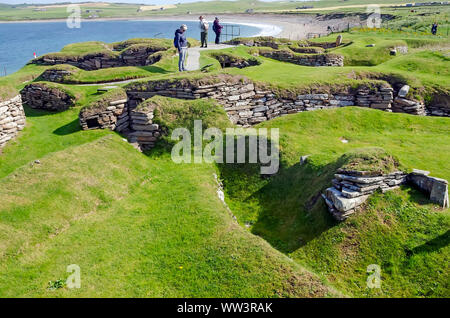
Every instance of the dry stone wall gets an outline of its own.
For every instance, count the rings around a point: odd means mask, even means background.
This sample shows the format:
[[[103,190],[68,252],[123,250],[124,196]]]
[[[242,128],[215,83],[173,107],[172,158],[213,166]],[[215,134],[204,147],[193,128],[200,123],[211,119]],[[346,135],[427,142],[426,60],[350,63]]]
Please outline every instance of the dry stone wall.
[[[84,110],[80,115],[80,122],[83,129],[108,128],[126,132],[131,142],[137,142],[142,150],[151,148],[162,133],[160,127],[156,127],[153,122],[153,109],[142,102],[156,95],[182,99],[190,99],[211,98],[217,100],[224,108],[231,122],[239,126],[248,127],[273,118],[299,112],[350,106],[357,106],[373,108],[389,112],[393,110],[407,113],[408,109],[394,108],[394,89],[386,83],[381,82],[372,84],[371,87],[363,86],[349,90],[326,93],[316,93],[281,96],[270,89],[264,88],[244,77],[221,74],[221,77],[196,79],[165,80],[131,83],[126,88],[128,101],[113,101],[108,108]],[[115,102],[121,107],[113,108]]]
[[[143,101],[156,95],[185,99],[214,98],[222,105],[233,123],[244,127],[253,125],[276,117],[294,113],[313,110],[357,105],[390,111],[393,95],[393,89],[389,87],[380,85],[371,89],[361,88],[353,92],[346,92],[330,94],[302,94],[289,98],[280,97],[270,90],[258,87],[248,79],[229,77],[220,82],[209,84],[190,83],[183,85],[179,82],[160,81],[154,85],[140,86],[138,91],[132,85],[128,89],[127,95],[136,105]]]
[[[344,57],[340,55],[328,53],[322,54],[315,54],[307,55],[299,54],[289,50],[260,50],[259,54],[262,56],[280,61],[287,62],[299,65],[308,66],[333,66],[340,67],[344,66]]]
[[[129,142],[136,143],[141,151],[145,151],[154,147],[162,132],[158,124],[153,122],[155,105],[149,104],[150,105],[140,106],[137,108],[130,111],[130,126],[131,130],[127,135]]]
[[[104,68],[108,68],[126,66],[144,66],[153,64],[160,60],[162,56],[159,52],[163,50],[162,48],[143,47],[133,48],[133,47],[119,55],[115,55],[114,52],[107,53],[103,52],[71,57],[54,55],[55,56],[44,56],[32,61],[35,64],[46,65],[69,64],[88,71],[101,69]]]
[[[33,83],[24,87],[21,92],[22,100],[30,107],[34,109],[42,109],[52,111],[61,111],[66,110],[71,107],[75,105],[75,98],[60,88],[49,86],[44,83]]]
[[[19,95],[5,101],[0,101],[0,148],[4,147],[7,142],[12,139],[24,128],[26,120],[24,110],[22,104],[21,96]]]
[[[89,108],[91,107],[84,108],[80,111],[79,118],[80,125],[83,130],[96,129],[109,129],[114,130],[121,132],[128,129],[129,123],[129,117],[127,103],[127,99],[119,99],[115,100],[108,101],[106,107],[102,107],[96,108],[95,107]]]
[[[55,68],[51,68],[46,70],[41,74],[42,79],[46,80],[46,81],[62,83],[64,82],[64,78],[72,74],[72,72],[68,70]]]

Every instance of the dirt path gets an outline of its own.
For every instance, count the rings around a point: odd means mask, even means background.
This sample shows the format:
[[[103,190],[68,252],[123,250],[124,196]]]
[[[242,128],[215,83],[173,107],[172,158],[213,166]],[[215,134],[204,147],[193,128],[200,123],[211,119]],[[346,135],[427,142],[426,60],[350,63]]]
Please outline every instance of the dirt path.
[[[189,71],[194,71],[200,69],[200,54],[201,50],[216,50],[228,48],[232,47],[234,46],[222,44],[217,45],[215,44],[208,44],[208,48],[207,49],[198,47],[189,48],[188,51],[188,55],[186,63],[186,69]]]

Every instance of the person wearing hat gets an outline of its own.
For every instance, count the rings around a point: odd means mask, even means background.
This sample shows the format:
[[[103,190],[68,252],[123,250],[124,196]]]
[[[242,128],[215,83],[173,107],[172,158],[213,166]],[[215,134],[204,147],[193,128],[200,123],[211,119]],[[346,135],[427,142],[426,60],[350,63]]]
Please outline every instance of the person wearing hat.
[[[215,44],[219,44],[220,42],[220,37],[223,27],[219,22],[219,18],[217,17],[216,16],[214,21],[213,28],[214,33],[215,31],[216,36],[215,40]]]
[[[204,48],[202,47],[206,48],[207,46],[209,23],[205,20],[203,16],[200,16],[199,19],[200,20],[199,25],[201,33],[201,47]]]
[[[179,64],[178,62],[179,70],[180,72],[185,71],[186,71],[185,66],[185,62],[187,53],[188,45],[187,39],[185,33],[188,27],[184,24],[179,27],[180,28],[175,31],[174,46],[176,47],[179,54]]]

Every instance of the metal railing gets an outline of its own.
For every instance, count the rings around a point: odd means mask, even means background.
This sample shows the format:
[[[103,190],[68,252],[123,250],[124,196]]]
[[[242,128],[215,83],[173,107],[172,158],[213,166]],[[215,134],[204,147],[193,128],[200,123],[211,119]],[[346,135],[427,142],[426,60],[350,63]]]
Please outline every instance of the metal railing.
[[[225,24],[224,23],[221,35],[221,41],[225,41],[232,40],[237,37],[240,37],[241,34],[239,25],[235,25]]]

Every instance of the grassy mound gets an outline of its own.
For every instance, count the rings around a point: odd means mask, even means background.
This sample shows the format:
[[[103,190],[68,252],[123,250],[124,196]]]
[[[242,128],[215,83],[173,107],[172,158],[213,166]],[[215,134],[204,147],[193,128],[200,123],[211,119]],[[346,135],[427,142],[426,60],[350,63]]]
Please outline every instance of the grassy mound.
[[[313,275],[271,248],[268,244],[239,227],[216,195],[213,165],[177,165],[172,162],[169,155],[157,156],[148,158],[137,152],[118,136],[111,136],[41,157],[40,164],[22,166],[11,175],[0,180],[2,201],[0,222],[2,245],[0,252],[1,263],[0,296],[90,297],[99,296],[170,297],[240,297],[332,296],[337,294]],[[70,263],[79,265],[82,272],[82,285],[80,289],[71,290],[64,287],[53,290],[48,288],[48,282],[67,278],[66,268]]]
[[[11,85],[4,85],[0,86],[0,102],[8,100],[17,95],[18,95],[18,91]]]

